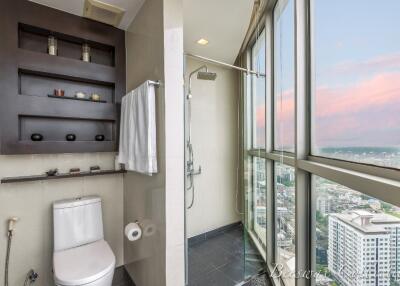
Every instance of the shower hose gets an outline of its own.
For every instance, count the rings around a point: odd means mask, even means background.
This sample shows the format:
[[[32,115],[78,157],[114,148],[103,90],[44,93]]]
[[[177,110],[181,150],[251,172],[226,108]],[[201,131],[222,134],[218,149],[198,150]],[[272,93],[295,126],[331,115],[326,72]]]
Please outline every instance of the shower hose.
[[[4,285],[7,286],[8,286],[8,276],[9,262],[11,246],[12,238],[12,231],[8,231],[8,239],[7,248],[6,257],[5,268]]]

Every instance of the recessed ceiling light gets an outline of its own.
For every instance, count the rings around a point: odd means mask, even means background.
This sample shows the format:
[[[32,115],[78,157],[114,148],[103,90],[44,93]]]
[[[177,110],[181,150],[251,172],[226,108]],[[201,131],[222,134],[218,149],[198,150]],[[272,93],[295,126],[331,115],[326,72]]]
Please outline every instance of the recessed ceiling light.
[[[196,42],[201,45],[206,45],[210,42],[209,41],[203,38],[200,39]]]

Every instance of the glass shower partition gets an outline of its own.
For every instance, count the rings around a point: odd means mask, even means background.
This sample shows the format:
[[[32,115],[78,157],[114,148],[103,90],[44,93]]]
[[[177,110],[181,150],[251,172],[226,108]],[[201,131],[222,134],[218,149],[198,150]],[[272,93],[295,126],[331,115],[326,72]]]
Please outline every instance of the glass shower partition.
[[[266,81],[265,77],[254,75],[243,75],[244,88],[243,89],[243,157],[243,186],[245,204],[244,225],[244,274],[247,279],[263,272],[266,268],[267,209],[267,184],[266,161],[262,154],[265,153],[266,143]],[[265,33],[263,30],[256,39],[250,51],[250,63],[251,69],[265,74],[265,58],[266,52]]]

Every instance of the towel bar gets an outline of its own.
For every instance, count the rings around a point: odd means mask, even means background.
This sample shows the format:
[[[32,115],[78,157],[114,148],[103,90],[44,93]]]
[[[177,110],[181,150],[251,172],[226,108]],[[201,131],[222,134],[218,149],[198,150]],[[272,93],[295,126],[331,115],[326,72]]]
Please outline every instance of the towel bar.
[[[162,84],[161,83],[158,79],[158,81],[155,81],[149,80],[149,83],[157,87],[158,87]]]

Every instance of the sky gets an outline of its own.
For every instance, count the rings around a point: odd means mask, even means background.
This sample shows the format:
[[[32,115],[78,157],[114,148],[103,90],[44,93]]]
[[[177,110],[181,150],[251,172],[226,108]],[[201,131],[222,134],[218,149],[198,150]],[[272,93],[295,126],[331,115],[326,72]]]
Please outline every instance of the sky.
[[[265,97],[266,91],[265,82],[265,78],[261,77],[257,78],[256,76],[252,75],[252,79],[254,83],[253,87],[255,91],[254,93],[255,109],[256,119],[254,128],[255,134],[253,134],[253,148],[265,148]],[[260,35],[258,40],[252,49],[252,69],[261,73],[265,74],[266,70],[265,63],[266,48],[265,43],[265,33],[263,30]]]
[[[383,147],[394,146],[400,148],[400,0],[314,0],[312,13],[313,41],[312,52],[314,57],[313,78],[313,143],[316,149],[326,147],[345,147],[360,146]],[[293,0],[289,1],[281,15],[275,14],[275,112],[278,119],[275,123],[275,149],[292,151],[294,144],[294,39]],[[265,108],[260,105],[257,109],[257,121],[262,124],[262,113]]]

